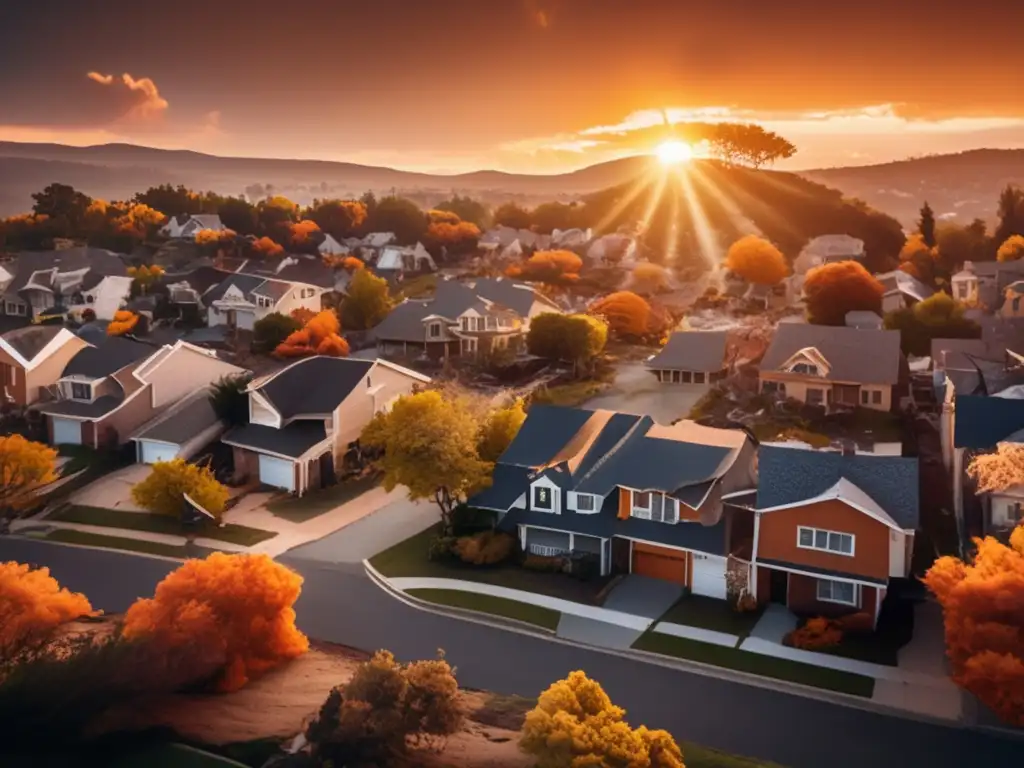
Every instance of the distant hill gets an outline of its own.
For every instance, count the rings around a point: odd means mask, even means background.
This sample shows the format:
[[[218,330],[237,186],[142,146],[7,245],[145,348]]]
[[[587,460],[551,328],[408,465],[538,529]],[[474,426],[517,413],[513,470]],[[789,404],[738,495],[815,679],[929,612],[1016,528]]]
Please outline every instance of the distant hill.
[[[930,156],[877,165],[814,170],[800,172],[804,177],[840,189],[849,196],[859,198],[899,219],[906,226],[913,226],[923,201],[927,200],[938,216],[966,224],[978,217],[994,223],[999,192],[1009,183],[1024,185],[1024,149],[1003,150],[983,149],[954,154]]]

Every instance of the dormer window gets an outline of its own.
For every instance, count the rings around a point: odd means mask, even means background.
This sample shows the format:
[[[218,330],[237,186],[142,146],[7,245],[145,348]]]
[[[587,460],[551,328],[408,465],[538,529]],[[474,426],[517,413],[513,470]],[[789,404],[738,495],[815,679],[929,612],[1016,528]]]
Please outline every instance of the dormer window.
[[[93,401],[93,382],[68,382],[68,386],[64,393],[69,393],[70,399],[89,402]]]
[[[818,366],[808,363],[797,363],[792,366],[791,371],[792,373],[815,376],[820,376],[820,374]]]
[[[554,511],[554,499],[551,487],[538,485],[533,487],[532,496],[532,508],[536,510],[545,511]]]

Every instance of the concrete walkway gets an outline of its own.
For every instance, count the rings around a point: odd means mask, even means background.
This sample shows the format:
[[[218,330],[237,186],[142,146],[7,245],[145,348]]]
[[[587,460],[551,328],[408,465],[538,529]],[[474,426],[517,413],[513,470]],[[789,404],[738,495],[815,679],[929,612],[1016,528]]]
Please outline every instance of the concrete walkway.
[[[658,622],[651,631],[726,647],[735,647],[740,640],[739,636],[698,627],[667,622]]]

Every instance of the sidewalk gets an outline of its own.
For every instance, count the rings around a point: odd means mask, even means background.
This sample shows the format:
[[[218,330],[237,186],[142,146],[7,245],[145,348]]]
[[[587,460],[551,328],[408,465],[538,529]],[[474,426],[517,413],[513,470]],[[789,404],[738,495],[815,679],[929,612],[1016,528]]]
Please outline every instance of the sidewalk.
[[[29,519],[11,521],[11,532],[24,535],[34,531],[72,530],[114,538],[140,540],[180,547],[184,547],[187,543],[186,537],[182,536],[102,526],[52,521],[29,518]],[[193,543],[198,547],[229,552],[243,552],[250,551],[248,547],[224,541],[206,538],[196,538]]]

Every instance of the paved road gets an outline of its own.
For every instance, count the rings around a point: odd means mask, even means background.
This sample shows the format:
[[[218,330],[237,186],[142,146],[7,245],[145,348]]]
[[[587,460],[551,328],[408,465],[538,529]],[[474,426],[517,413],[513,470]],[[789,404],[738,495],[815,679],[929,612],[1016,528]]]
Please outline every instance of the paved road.
[[[586,402],[585,407],[593,409],[601,408],[642,415],[649,415],[660,424],[668,424],[687,415],[692,407],[706,391],[703,387],[688,385],[664,385],[659,383],[643,362],[626,361],[617,365],[614,383],[606,392]]]
[[[895,718],[670,669],[418,611],[384,594],[352,565],[335,565],[283,558],[306,578],[297,609],[299,627],[311,636],[368,650],[386,647],[405,660],[428,657],[443,647],[465,686],[532,697],[571,670],[582,668],[601,682],[615,703],[625,707],[632,722],[670,730],[676,737],[735,752],[768,759],[793,768],[962,768],[967,765],[997,768],[1021,765],[1024,743],[970,731]],[[15,538],[0,538],[0,561],[13,559],[49,566],[60,583],[87,594],[96,606],[110,612],[123,611],[135,597],[152,595],[156,582],[176,564],[132,555],[68,547]]]

